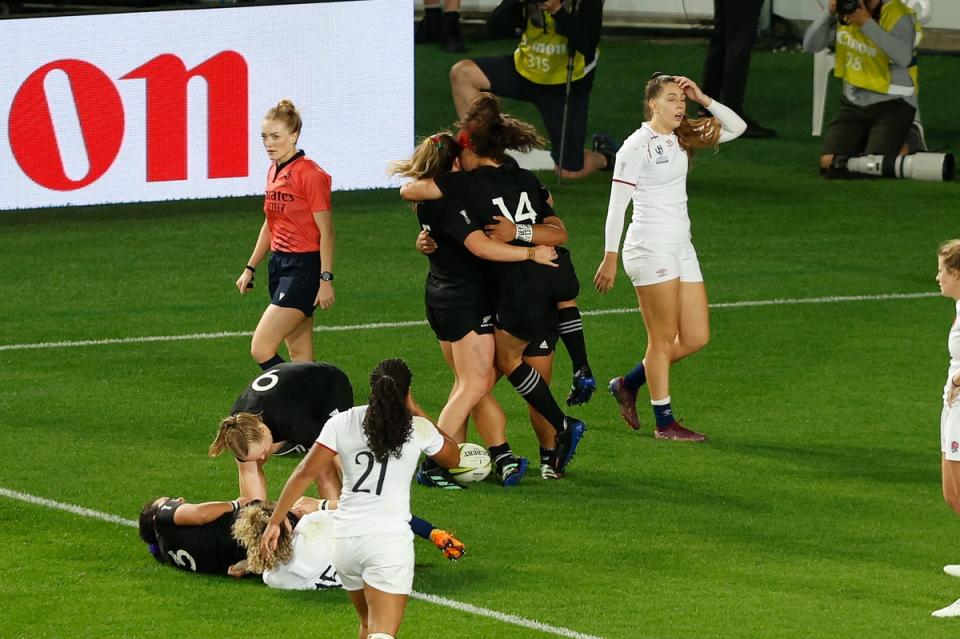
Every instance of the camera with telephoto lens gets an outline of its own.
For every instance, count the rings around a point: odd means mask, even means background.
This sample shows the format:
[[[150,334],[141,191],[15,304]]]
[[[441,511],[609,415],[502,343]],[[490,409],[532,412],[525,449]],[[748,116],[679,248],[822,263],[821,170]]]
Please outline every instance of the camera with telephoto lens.
[[[858,9],[860,3],[859,0],[836,0],[836,12],[838,16],[848,16]]]
[[[927,181],[952,181],[955,176],[955,159],[952,154],[920,152],[908,155],[885,155],[870,154],[851,157],[835,156],[834,162],[849,172],[876,177],[909,179]]]

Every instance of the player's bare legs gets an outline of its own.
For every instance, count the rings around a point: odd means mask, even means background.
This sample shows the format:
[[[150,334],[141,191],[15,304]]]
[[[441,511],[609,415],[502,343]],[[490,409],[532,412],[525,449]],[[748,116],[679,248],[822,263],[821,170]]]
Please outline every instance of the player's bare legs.
[[[681,282],[679,289],[679,318],[677,336],[670,354],[671,364],[704,348],[709,341],[710,336],[709,319],[709,308],[704,282]]]
[[[451,342],[447,341],[439,341],[442,353],[450,371],[454,376],[454,382],[448,395],[447,405],[457,392],[461,383],[455,367],[452,349]],[[457,428],[456,432],[447,432],[447,434],[459,444],[465,441],[468,424],[465,419],[464,422]]]
[[[304,317],[301,322],[284,340],[287,346],[291,361],[314,361],[313,324],[313,317]]]
[[[451,343],[451,353],[457,380],[457,387],[438,417],[437,427],[453,437],[458,430],[462,430],[472,408],[485,396],[491,392],[495,379],[493,366],[495,342],[492,335],[480,335],[472,331],[456,342]]]
[[[695,284],[682,285],[678,277],[669,281],[651,285],[635,287],[643,321],[647,331],[648,339],[644,362],[645,373],[657,426],[655,434],[658,438],[691,441],[702,441],[704,437],[679,425],[673,416],[669,390],[670,367],[676,355],[685,356],[692,347],[698,350],[706,343],[702,324],[708,317],[706,310],[700,306],[706,304],[705,288],[699,294]],[[681,315],[686,315],[691,325],[687,343],[681,340]]]
[[[449,74],[453,101],[458,117],[463,117],[468,111],[470,106],[481,92],[488,91],[491,87],[489,80],[477,64],[473,60],[466,59],[457,62],[452,66]]]
[[[507,439],[506,434],[506,415],[492,393],[486,395],[479,401],[471,412],[477,432],[488,448],[494,446],[505,443]]]
[[[359,620],[358,639],[367,639],[369,632],[368,625],[368,610],[364,590],[359,590],[355,591],[346,591],[356,610]]]
[[[408,596],[388,593],[364,584],[363,594],[366,600],[367,612],[367,628],[370,633],[385,633],[395,638],[401,624]]]
[[[942,489],[944,500],[951,508],[955,514],[960,515],[960,462],[947,460],[942,453],[941,458],[942,480]],[[946,574],[956,577],[960,577],[960,565],[954,564],[947,564],[943,569]]]
[[[643,321],[647,332],[647,346],[644,359],[646,371],[646,379],[651,399],[658,400],[669,396],[669,376],[675,342],[678,336],[679,316],[679,278],[652,285],[635,287]]]
[[[265,310],[255,330],[251,343],[251,355],[257,363],[266,362],[275,356],[280,345],[303,321],[305,317],[302,311],[270,304]]]
[[[945,502],[949,505],[956,514],[960,516],[960,462],[947,460],[942,453],[941,459],[942,477],[942,489]]]
[[[561,171],[561,177],[567,179],[575,179],[585,177],[599,170],[602,170],[607,167],[607,159],[600,153],[590,150],[584,149],[584,162],[583,166],[580,170],[574,171],[563,169],[561,170],[559,166],[554,166],[554,171]]]

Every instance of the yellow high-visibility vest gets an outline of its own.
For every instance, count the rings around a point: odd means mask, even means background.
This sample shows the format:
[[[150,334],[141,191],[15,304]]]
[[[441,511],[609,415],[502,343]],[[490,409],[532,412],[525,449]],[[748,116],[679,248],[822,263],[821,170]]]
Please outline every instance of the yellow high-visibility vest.
[[[558,34],[553,16],[543,11],[544,21],[543,27],[536,26],[528,19],[520,41],[514,53],[515,67],[518,73],[532,82],[542,85],[560,85],[566,82],[568,56],[568,38],[564,35]],[[582,53],[575,51],[572,77],[574,81],[582,79],[594,66],[599,55],[599,47],[588,68]]]
[[[890,60],[884,51],[854,25],[838,25],[836,37],[836,51],[835,74],[851,85],[879,93],[908,96],[915,94],[919,90],[918,73],[915,53],[908,71],[913,83],[912,88],[891,84]],[[913,11],[899,0],[894,0],[882,6],[879,24],[883,30],[889,32],[900,18],[908,15],[913,16],[916,32],[920,33],[921,28]]]

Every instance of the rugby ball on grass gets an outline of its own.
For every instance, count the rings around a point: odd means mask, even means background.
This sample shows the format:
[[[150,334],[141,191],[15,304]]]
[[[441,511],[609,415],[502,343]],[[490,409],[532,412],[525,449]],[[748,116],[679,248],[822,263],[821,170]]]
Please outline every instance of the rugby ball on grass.
[[[458,483],[464,484],[482,481],[490,474],[492,464],[489,453],[484,447],[474,443],[464,443],[459,445],[460,453],[460,461],[458,467],[453,468],[448,471]]]

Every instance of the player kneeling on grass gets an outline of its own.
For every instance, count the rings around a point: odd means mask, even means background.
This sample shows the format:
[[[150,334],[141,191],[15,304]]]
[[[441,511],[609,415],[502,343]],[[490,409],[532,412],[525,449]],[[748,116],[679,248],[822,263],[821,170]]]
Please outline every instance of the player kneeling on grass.
[[[339,506],[333,517],[334,565],[360,619],[359,637],[371,634],[381,639],[396,636],[412,586],[414,570],[414,551],[410,531],[410,485],[421,451],[446,468],[455,467],[460,460],[457,444],[425,419],[412,416],[407,406],[411,374],[403,360],[391,359],[380,363],[370,376],[371,390],[369,403],[333,417],[327,424],[314,446],[289,478],[263,535],[260,549],[265,557],[271,555],[276,549],[287,512],[315,477],[336,472],[334,457],[342,458],[343,480]]]
[[[258,526],[256,534],[256,544],[273,509],[262,502],[242,499],[191,504],[180,498],[161,497],[150,501],[143,507],[139,519],[139,534],[153,556],[159,561],[186,571],[240,577],[252,572],[262,572],[256,563],[248,566],[248,550],[254,537],[247,531]],[[269,577],[264,573],[264,581],[271,587],[290,589],[318,589],[329,580],[323,579],[325,565],[317,572],[309,572],[308,567],[319,565],[322,551],[317,548],[324,543],[330,545],[330,532],[325,532],[322,523],[336,507],[337,501],[319,500],[304,496],[295,503],[289,514],[291,527],[295,527],[294,544],[301,522],[305,522],[303,559],[279,568]],[[410,520],[410,527],[415,534],[432,542],[448,559],[457,560],[465,554],[465,546],[450,533],[414,516]],[[321,543],[313,538],[323,534]],[[338,583],[324,587],[340,587]]]
[[[353,390],[347,375],[340,369],[330,364],[314,362],[280,363],[253,379],[234,402],[229,416],[221,421],[217,434],[208,451],[211,456],[216,456],[228,449],[234,456],[238,467],[240,495],[251,499],[267,499],[267,487],[263,466],[273,455],[301,454],[311,447],[330,417],[353,406]],[[317,487],[322,497],[335,498],[339,492],[339,482]]]

